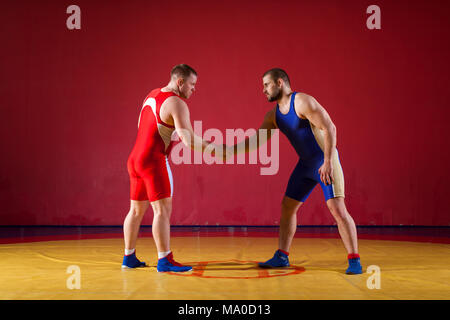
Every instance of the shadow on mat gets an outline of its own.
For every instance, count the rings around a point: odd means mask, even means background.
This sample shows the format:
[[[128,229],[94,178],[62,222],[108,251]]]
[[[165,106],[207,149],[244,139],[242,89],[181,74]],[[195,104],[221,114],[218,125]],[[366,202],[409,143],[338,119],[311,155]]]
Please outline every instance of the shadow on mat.
[[[210,262],[198,262],[184,263],[187,265],[191,265],[194,271],[199,270],[219,271],[236,270],[264,270],[258,266],[259,261],[212,261]],[[278,268],[274,269],[293,270],[298,269],[302,267],[292,265],[288,267]]]

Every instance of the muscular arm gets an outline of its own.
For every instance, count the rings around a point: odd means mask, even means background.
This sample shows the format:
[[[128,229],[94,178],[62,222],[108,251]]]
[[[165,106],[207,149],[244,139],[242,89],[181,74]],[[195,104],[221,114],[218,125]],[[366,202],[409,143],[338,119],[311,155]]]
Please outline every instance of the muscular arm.
[[[322,130],[324,134],[324,161],[331,161],[332,157],[336,150],[337,135],[336,128],[329,115],[325,109],[320,105],[314,97],[308,95],[302,94],[297,94],[295,98],[295,108],[297,113],[302,115],[308,119],[314,126]]]
[[[193,149],[198,150],[205,151],[203,150],[212,143],[205,141],[194,133],[191,123],[189,110],[187,104],[182,100],[176,97],[168,99],[167,112],[172,117],[175,129],[182,142],[187,146]]]
[[[318,171],[322,182],[327,185],[333,183],[333,171],[334,171],[332,159],[336,150],[336,128],[327,112],[313,97],[303,94],[298,94],[295,99],[295,109],[297,113],[305,117],[316,127],[323,131],[324,137],[324,144],[323,148],[324,156],[324,162]]]
[[[274,132],[273,130],[277,128],[275,120],[275,108],[267,112],[261,125],[259,129],[255,135],[248,137],[240,143],[234,145],[234,154],[244,153],[243,152],[247,153],[254,150],[258,148],[269,140],[270,140]]]

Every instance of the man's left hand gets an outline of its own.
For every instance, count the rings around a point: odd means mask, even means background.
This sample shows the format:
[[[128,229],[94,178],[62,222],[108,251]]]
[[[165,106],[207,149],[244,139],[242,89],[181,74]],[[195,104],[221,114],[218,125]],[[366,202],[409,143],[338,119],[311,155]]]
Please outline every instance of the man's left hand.
[[[325,160],[323,164],[319,169],[319,173],[321,181],[326,185],[332,184],[333,182],[333,167],[331,161],[329,161]]]

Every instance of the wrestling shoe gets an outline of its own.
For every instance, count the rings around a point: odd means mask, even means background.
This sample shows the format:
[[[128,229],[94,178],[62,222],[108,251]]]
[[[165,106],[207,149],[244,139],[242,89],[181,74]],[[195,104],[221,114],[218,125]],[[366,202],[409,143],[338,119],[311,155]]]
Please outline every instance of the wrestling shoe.
[[[282,250],[277,250],[274,255],[272,259],[267,260],[269,261],[263,262],[258,263],[259,267],[264,268],[271,268],[288,267],[290,266],[289,261],[288,255],[281,251]]]
[[[185,266],[173,260],[173,254],[171,251],[167,256],[158,260],[157,269],[158,272],[182,272],[191,271],[193,267],[189,266]]]
[[[346,274],[350,274],[348,275],[355,274],[361,274],[362,272],[362,267],[360,262],[360,258],[354,258],[352,259],[348,259],[349,263],[349,266],[347,270],[346,269]]]
[[[136,257],[136,252],[133,253],[129,255],[125,255],[123,259],[122,268],[131,268],[144,267],[146,266],[145,262],[143,262],[139,261]]]

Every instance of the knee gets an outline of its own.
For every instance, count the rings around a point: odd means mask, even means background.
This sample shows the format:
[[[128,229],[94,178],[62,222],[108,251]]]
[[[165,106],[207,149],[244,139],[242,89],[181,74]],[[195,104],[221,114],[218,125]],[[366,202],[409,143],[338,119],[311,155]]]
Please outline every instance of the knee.
[[[350,217],[349,214],[345,208],[343,208],[329,207],[331,213],[335,219],[337,223],[345,221]]]
[[[172,206],[169,204],[165,205],[163,205],[156,207],[153,208],[154,214],[155,216],[160,217],[170,217],[172,209]]]
[[[285,198],[282,200],[281,207],[282,214],[293,214],[297,212],[300,206],[300,203],[292,200]]]
[[[135,217],[142,217],[146,212],[148,208],[148,206],[138,206],[132,205],[130,209],[129,214]]]
[[[146,211],[145,210],[141,210],[133,208],[131,208],[128,214],[135,218],[139,218],[143,217]]]

